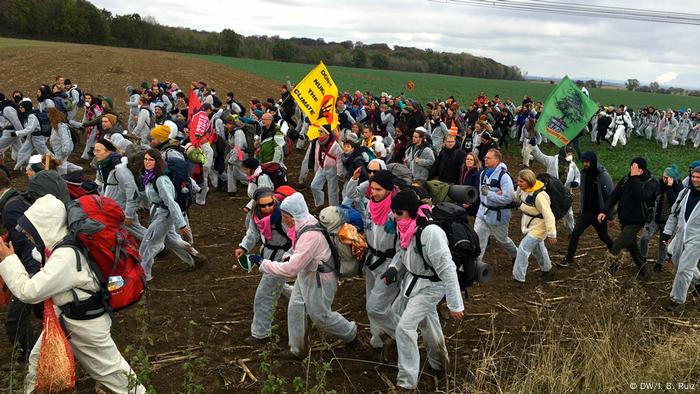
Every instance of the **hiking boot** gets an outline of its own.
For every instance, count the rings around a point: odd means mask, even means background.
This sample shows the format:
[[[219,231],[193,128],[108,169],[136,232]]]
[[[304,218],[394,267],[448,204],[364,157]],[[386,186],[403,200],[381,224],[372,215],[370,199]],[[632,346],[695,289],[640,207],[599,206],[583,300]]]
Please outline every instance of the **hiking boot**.
[[[520,281],[514,278],[513,278],[511,282],[511,287],[514,288],[520,288],[524,287],[525,283],[525,282]]]
[[[662,271],[662,264],[656,263],[655,263],[653,267],[653,272],[656,273],[661,273]]]
[[[559,266],[565,268],[571,267],[572,263],[572,261],[567,259],[565,259],[560,262],[556,264]]]
[[[278,356],[280,359],[293,360],[303,360],[305,357],[301,355],[295,353],[290,350],[286,350],[279,353],[278,352]]]
[[[257,338],[252,336],[248,336],[248,337],[244,339],[244,343],[255,346],[262,345],[264,345],[268,343],[270,339],[269,337],[263,338]]]
[[[679,312],[683,310],[684,308],[684,304],[678,303],[674,301],[670,298],[663,306],[663,307],[666,311],[673,312]]]
[[[193,267],[196,268],[200,268],[204,266],[208,263],[208,261],[207,257],[197,251],[193,247],[193,252],[190,252],[191,256],[193,257],[194,263]]]
[[[550,281],[554,279],[554,274],[551,270],[549,271],[541,271],[540,274],[540,278],[541,280],[546,282]]]

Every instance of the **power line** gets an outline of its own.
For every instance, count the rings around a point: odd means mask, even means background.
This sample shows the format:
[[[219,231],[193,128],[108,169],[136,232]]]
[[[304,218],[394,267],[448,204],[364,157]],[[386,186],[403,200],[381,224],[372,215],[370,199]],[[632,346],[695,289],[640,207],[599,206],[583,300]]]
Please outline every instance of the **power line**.
[[[583,16],[618,19],[688,25],[700,26],[700,14],[669,12],[665,12],[624,7],[606,6],[594,6],[578,3],[566,3],[557,1],[539,0],[521,0],[517,1],[511,0],[428,0],[432,2],[469,6],[475,6],[515,10],[530,12],[540,12],[572,16]]]

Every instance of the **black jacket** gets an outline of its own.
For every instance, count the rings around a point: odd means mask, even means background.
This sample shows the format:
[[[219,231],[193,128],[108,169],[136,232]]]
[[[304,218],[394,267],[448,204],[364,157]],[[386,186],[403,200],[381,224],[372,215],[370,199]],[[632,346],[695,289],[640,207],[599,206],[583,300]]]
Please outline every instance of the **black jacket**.
[[[659,186],[655,204],[654,219],[657,224],[665,224],[671,211],[671,208],[683,187],[681,183],[675,179],[673,185],[669,186],[662,181],[664,180],[659,180]]]
[[[22,262],[29,275],[33,275],[39,271],[41,267],[39,262],[32,257],[32,252],[34,245],[23,233],[19,232],[16,228],[18,220],[31,205],[26,199],[19,195],[15,189],[9,189],[0,199],[0,209],[2,213],[2,224],[8,234],[9,241],[12,242],[15,252]]]
[[[458,184],[459,182],[460,168],[464,162],[467,153],[456,145],[451,149],[443,148],[437,157],[435,162],[431,168],[429,174],[428,179],[434,179],[436,178],[443,182],[451,184]]]
[[[647,170],[642,175],[636,176],[627,175],[620,181],[613,191],[602,212],[608,215],[617,203],[618,209],[618,216],[621,225],[642,225],[646,224],[646,207],[653,207],[658,187],[656,180],[651,177]]]

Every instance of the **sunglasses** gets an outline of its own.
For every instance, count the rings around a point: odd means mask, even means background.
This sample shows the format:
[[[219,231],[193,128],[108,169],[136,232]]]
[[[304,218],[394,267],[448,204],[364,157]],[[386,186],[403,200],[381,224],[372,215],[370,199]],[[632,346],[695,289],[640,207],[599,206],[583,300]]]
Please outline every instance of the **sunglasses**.
[[[392,209],[393,214],[396,216],[402,216],[404,215],[406,211],[404,210],[394,210]]]
[[[273,207],[275,204],[274,200],[273,202],[272,202],[265,204],[258,203],[258,206],[262,208]]]

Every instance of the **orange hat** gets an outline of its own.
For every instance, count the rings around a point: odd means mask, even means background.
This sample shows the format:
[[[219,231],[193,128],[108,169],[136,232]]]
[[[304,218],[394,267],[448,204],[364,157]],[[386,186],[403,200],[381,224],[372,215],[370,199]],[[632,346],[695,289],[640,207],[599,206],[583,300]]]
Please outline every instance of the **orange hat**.
[[[451,124],[449,130],[449,134],[452,135],[457,135],[459,130],[458,129],[456,122],[453,120],[452,119]]]

